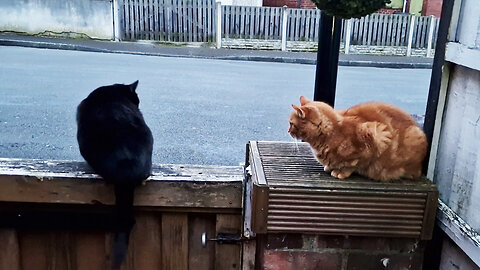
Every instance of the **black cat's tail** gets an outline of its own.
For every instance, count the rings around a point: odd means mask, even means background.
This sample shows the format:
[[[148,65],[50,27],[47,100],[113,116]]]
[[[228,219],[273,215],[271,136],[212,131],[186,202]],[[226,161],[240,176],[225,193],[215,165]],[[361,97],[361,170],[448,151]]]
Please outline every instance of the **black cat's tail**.
[[[116,228],[114,237],[114,241],[112,249],[113,261],[113,269],[119,269],[125,258],[128,250],[130,233],[135,223],[133,202],[135,185],[128,183],[122,183],[120,184],[114,184],[116,203],[115,215],[116,221]]]

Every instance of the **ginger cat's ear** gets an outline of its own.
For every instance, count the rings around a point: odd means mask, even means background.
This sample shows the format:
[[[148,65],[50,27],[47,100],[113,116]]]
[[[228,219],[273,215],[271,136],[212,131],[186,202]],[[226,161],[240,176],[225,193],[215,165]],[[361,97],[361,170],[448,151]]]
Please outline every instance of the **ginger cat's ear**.
[[[292,104],[293,109],[295,110],[299,118],[300,117],[301,119],[305,119],[306,115],[306,111],[300,107],[296,106],[297,105]]]
[[[309,99],[303,96],[300,96],[300,103],[302,106],[306,104],[311,102]]]

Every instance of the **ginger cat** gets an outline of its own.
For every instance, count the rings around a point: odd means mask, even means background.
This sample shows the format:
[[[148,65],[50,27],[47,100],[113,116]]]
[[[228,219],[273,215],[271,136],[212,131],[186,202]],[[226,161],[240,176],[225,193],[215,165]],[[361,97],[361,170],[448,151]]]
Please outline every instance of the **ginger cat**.
[[[356,105],[346,110],[336,110],[324,102],[313,102],[301,95],[300,100],[300,106],[292,105],[294,109],[290,117],[290,125],[289,132],[292,137],[308,142],[313,149],[317,160],[324,165],[325,172],[331,172],[332,176],[342,179],[349,177],[354,172],[375,180],[385,181],[402,178],[415,179],[421,176],[422,168],[422,162],[427,152],[427,142],[425,134],[417,125],[411,116],[401,109],[389,104],[377,102],[373,102]]]

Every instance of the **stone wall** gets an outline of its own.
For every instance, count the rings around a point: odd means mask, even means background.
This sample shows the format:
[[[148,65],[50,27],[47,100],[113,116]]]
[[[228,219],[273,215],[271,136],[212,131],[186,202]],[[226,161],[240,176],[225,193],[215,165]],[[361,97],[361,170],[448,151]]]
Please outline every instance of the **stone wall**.
[[[270,40],[248,39],[222,39],[222,47],[226,48],[243,49],[277,50],[281,49],[281,40]],[[407,46],[401,46],[396,47],[390,46],[378,46],[356,45],[351,45],[349,52],[351,54],[360,54],[383,55],[405,56],[407,51]],[[287,50],[292,51],[308,51],[315,52],[318,46],[318,42],[291,41],[287,41]],[[412,56],[418,56],[425,57],[427,50],[423,49],[412,48]],[[339,51],[344,52],[344,43],[341,43]],[[432,50],[432,58],[434,53]]]
[[[422,269],[424,243],[414,239],[365,237],[328,236],[293,234],[271,234],[260,237],[256,260],[258,269],[273,270],[314,270],[318,269],[327,270],[373,270],[377,269],[418,270]]]

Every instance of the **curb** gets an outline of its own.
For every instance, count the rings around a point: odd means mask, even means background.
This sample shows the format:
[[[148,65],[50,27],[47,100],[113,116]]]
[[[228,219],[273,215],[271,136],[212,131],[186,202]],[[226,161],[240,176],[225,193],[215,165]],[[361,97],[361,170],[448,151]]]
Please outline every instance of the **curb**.
[[[106,49],[81,45],[61,43],[37,41],[30,41],[7,39],[0,39],[0,46],[15,46],[36,48],[49,49],[72,50],[90,52],[113,53],[137,55],[168,57],[174,57],[191,58],[204,59],[227,60],[249,61],[282,63],[301,64],[316,65],[316,59],[304,58],[278,57],[256,56],[222,56],[218,57],[212,56],[188,55],[178,54],[167,54],[150,52],[128,51]],[[376,67],[383,68],[394,68],[427,69],[431,69],[433,65],[432,63],[421,63],[389,62],[354,60],[339,60],[338,66]]]

